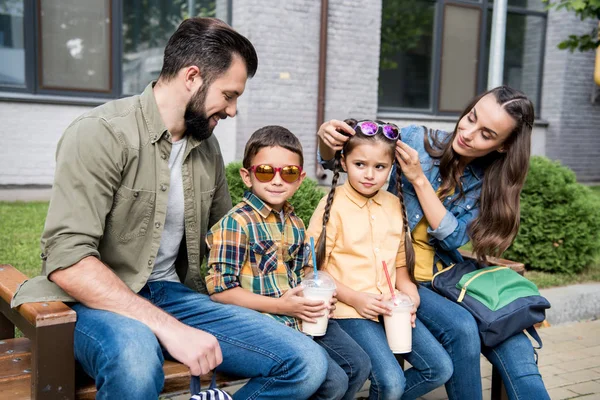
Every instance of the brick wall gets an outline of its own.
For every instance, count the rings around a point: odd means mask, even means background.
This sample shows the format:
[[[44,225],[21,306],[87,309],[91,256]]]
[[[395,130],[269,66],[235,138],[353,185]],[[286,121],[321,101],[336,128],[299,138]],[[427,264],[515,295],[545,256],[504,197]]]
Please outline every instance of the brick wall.
[[[233,2],[233,27],[253,41],[259,55],[259,68],[255,77],[248,82],[245,94],[240,98],[237,122],[237,158],[241,159],[245,143],[254,130],[268,124],[281,124],[293,132],[302,140],[305,156],[305,168],[309,176],[314,177],[315,169],[319,51],[320,11],[320,2],[311,0],[266,1],[251,0]],[[377,108],[377,88],[381,10],[381,2],[345,1],[331,1],[329,12],[325,119],[342,119],[350,116],[374,116]]]
[[[582,53],[578,51],[573,53],[559,49],[555,46],[570,34],[580,34],[588,31],[597,23],[593,21],[581,21],[572,13],[563,11],[559,12],[551,10],[548,17],[542,100],[542,117],[549,121],[546,152],[549,157],[560,161],[575,171],[579,180],[583,182],[600,182],[600,164],[597,159],[600,152],[600,102],[590,103],[594,85],[593,74],[595,56],[594,52]]]

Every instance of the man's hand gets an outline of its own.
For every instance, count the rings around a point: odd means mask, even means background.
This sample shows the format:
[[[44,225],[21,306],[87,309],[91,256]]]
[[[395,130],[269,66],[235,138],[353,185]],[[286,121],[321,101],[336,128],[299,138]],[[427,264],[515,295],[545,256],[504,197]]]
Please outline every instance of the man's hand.
[[[377,295],[369,293],[356,292],[351,305],[352,305],[361,316],[368,319],[377,319],[379,315],[391,315],[392,310],[385,304],[384,295],[381,294]]]
[[[315,318],[325,315],[325,310],[331,307],[322,300],[310,300],[301,296],[302,290],[303,290],[302,286],[298,286],[287,291],[283,296],[278,299],[278,314],[286,315],[295,317],[307,322],[315,323],[317,322]]]
[[[171,326],[167,327],[157,335],[158,339],[171,356],[188,367],[192,375],[197,376],[206,374],[218,366],[223,360],[220,346],[216,338],[212,335],[208,333],[181,323],[177,322],[175,327]]]

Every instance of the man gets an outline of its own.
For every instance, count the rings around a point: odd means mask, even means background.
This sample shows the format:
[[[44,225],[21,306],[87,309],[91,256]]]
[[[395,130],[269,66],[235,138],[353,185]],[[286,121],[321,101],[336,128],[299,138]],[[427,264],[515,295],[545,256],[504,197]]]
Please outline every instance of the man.
[[[43,275],[24,283],[13,298],[13,308],[25,302],[55,300],[70,301],[78,316],[75,331],[75,358],[95,380],[99,399],[157,399],[163,387],[163,351],[188,366],[193,375],[205,374],[218,366],[220,371],[253,378],[235,394],[237,398],[308,398],[324,380],[327,363],[324,353],[311,340],[263,315],[240,307],[216,304],[197,290],[201,280],[199,270],[205,251],[205,235],[208,228],[222,217],[231,206],[219,145],[212,131],[220,119],[235,116],[237,98],[243,93],[247,79],[256,73],[257,56],[251,43],[223,22],[205,17],[185,20],[170,39],[165,49],[163,69],[157,82],[149,85],[141,95],[109,102],[81,116],[68,127],[58,145],[54,186],[42,241]]]

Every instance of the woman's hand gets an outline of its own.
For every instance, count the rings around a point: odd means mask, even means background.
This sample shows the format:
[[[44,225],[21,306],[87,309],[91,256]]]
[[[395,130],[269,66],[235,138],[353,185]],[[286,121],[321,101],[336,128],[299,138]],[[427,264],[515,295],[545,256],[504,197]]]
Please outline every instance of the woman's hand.
[[[353,300],[351,304],[362,317],[369,319],[377,319],[379,315],[391,315],[392,310],[385,304],[384,297],[382,294],[378,295],[368,293],[356,292]]]
[[[409,182],[414,183],[417,179],[425,177],[420,162],[418,152],[410,146],[399,140],[396,142],[396,158],[402,170],[403,175],[407,178]]]
[[[322,143],[335,152],[341,150],[349,137],[355,133],[354,129],[344,122],[337,120],[331,120],[322,124],[319,128],[317,134]]]

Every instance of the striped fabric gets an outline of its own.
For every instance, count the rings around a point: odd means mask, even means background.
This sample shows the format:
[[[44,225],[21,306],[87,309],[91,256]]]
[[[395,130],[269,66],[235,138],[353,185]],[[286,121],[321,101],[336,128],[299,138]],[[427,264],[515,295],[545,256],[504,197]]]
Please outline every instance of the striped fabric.
[[[278,298],[288,290],[298,285],[302,277],[302,268],[304,261],[304,245],[305,230],[303,221],[293,213],[293,208],[288,202],[284,205],[282,214],[272,209],[259,198],[250,192],[246,192],[242,201],[209,230],[206,241],[210,249],[208,261],[208,272],[206,276],[206,285],[209,294],[217,293],[239,286],[256,294]],[[295,329],[300,329],[299,321],[294,317],[282,315],[270,315],[277,320]]]
[[[209,389],[205,390],[201,390],[201,385],[199,376],[192,376],[190,384],[190,390],[193,395],[190,398],[190,400],[232,400],[231,396],[223,390],[216,388],[216,375],[214,372]]]

